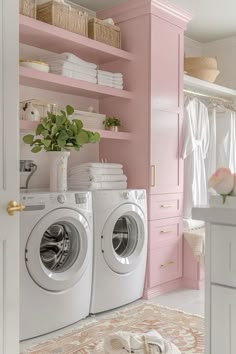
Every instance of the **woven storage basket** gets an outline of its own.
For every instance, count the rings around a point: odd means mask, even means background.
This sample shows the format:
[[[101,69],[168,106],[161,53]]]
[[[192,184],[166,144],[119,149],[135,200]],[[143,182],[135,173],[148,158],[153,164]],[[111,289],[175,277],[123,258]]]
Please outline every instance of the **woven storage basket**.
[[[38,20],[61,28],[66,29],[68,28],[69,18],[69,12],[70,8],[69,5],[66,5],[62,3],[60,3],[54,0],[53,0],[46,3],[37,6],[37,18]]]
[[[213,69],[217,70],[217,62],[216,58],[212,57],[186,57],[184,60],[184,70],[189,71],[187,70],[196,69]]]
[[[36,18],[36,0],[20,0],[19,9],[20,7],[20,14],[34,18]]]
[[[50,24],[81,35],[88,36],[88,17],[87,13],[83,13],[79,11],[76,8],[72,7],[68,4],[64,3],[60,3],[56,0],[52,0],[48,2],[37,6],[37,19],[43,22],[49,23]]]
[[[88,37],[88,14],[84,12],[82,12],[77,9],[73,7],[71,7],[69,13],[69,18],[68,25],[67,29],[72,32]]]
[[[89,20],[88,27],[88,34],[89,38],[93,39],[98,41],[112,46],[117,48],[121,48],[121,33],[120,28],[114,25],[109,24],[99,19],[95,18]]]
[[[221,71],[219,71],[215,69],[191,69],[187,71],[187,74],[196,78],[210,82],[210,83],[214,83],[216,79],[220,72]]]

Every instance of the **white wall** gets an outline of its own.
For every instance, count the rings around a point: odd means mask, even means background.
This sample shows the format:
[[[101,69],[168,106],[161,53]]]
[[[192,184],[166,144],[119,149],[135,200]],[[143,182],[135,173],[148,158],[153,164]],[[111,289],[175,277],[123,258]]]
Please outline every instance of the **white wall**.
[[[192,39],[185,36],[185,56],[188,57],[195,57],[203,56],[203,47],[202,43],[201,43],[197,41]]]
[[[59,109],[64,109],[67,104],[71,105],[76,109],[87,111],[89,106],[93,106],[96,112],[98,112],[98,100],[80,97],[48,91],[22,86],[20,88],[20,102],[29,99],[37,99],[52,103],[56,103]],[[38,167],[37,171],[30,182],[30,188],[44,188],[48,187],[49,181],[49,165],[46,153],[42,152],[35,154],[31,153],[29,146],[24,144],[22,140],[22,137],[30,132],[21,133],[20,146],[20,159],[27,159],[34,160]],[[95,162],[99,161],[99,144],[90,144],[85,146],[78,152],[72,152],[71,156],[69,159],[69,166],[85,162]],[[20,58],[40,59],[40,55],[45,54],[46,52],[25,45],[21,45],[20,52]],[[21,175],[22,184],[23,184],[26,176]]]

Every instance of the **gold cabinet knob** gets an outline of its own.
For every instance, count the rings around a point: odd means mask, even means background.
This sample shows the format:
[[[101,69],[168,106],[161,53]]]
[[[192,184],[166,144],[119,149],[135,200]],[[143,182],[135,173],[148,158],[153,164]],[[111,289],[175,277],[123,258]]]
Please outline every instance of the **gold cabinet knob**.
[[[13,216],[15,212],[20,212],[24,210],[25,208],[25,206],[21,204],[19,204],[15,201],[10,201],[8,204],[7,209],[7,213],[11,216]]]

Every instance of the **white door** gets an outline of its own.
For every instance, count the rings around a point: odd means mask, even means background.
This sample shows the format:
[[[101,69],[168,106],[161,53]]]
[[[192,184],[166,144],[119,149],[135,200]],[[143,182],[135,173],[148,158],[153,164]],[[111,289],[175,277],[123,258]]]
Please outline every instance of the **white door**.
[[[16,212],[14,216],[9,216],[6,210],[9,201],[19,201],[18,182],[18,172],[19,168],[18,151],[18,137],[19,133],[18,120],[18,44],[19,40],[18,35],[18,0],[0,0],[0,354],[19,354],[19,338],[18,333],[19,329],[18,314],[19,288],[18,276],[19,268],[19,216]]]

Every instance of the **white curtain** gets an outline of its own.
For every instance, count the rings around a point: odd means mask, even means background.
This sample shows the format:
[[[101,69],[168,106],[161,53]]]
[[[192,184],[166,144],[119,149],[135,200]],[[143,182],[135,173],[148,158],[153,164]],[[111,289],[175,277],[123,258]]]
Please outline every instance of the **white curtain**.
[[[207,182],[205,164],[205,160],[207,155],[210,139],[208,110],[205,104],[204,104],[196,98],[193,99],[187,98],[185,102],[185,107],[183,129],[183,143],[182,156],[184,160],[184,206],[183,215],[185,219],[192,219],[192,207],[207,204]]]

